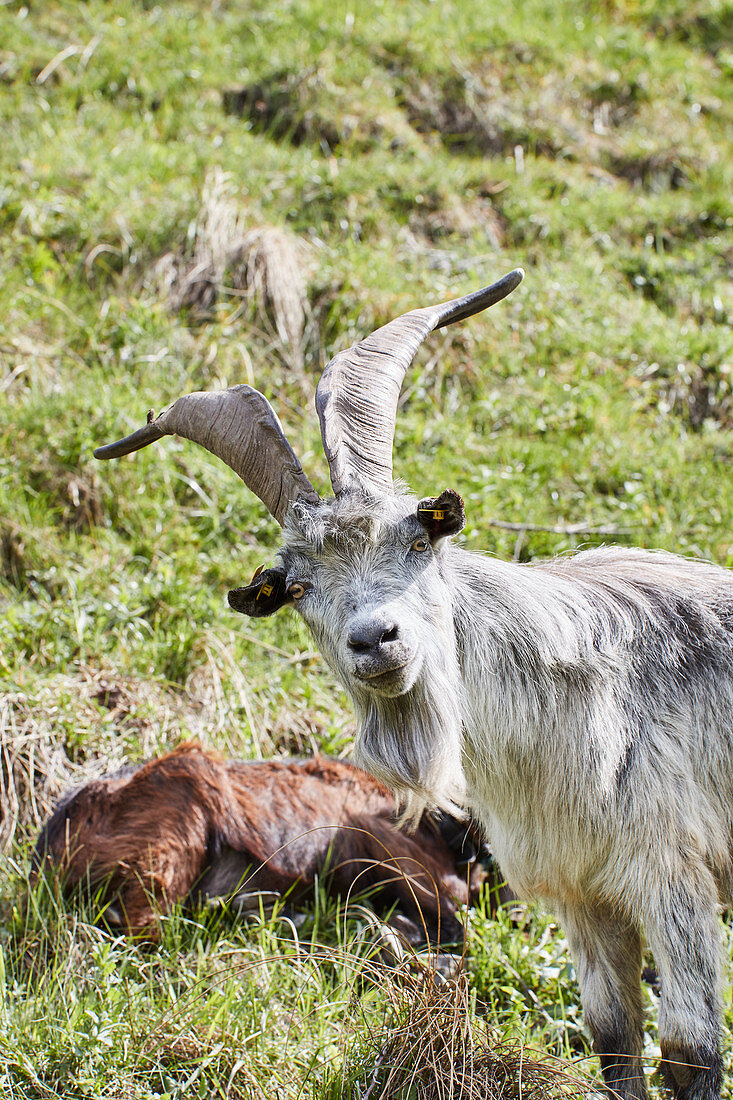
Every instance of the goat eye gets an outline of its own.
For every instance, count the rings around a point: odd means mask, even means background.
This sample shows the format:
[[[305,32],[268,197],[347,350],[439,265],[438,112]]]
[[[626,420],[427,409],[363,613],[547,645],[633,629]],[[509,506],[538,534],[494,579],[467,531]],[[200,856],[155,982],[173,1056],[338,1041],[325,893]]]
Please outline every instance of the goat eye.
[[[300,599],[305,594],[306,588],[304,584],[297,582],[290,585],[287,590],[289,595],[296,600]]]
[[[419,552],[425,552],[429,547],[429,541],[425,538],[420,537],[414,541],[411,547],[411,550]]]

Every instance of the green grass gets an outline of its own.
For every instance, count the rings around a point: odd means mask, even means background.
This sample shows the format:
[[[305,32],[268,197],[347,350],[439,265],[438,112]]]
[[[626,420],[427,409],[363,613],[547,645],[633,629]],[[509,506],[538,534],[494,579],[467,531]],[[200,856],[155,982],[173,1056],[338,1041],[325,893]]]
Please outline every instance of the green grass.
[[[429,1007],[435,999],[429,982],[417,975],[395,978],[380,960],[369,922],[353,906],[348,916],[321,892],[298,925],[276,917],[243,925],[226,916],[185,918],[176,913],[163,923],[161,941],[155,948],[130,944],[94,928],[95,906],[91,902],[72,915],[44,885],[31,894],[30,903],[7,912],[0,975],[4,998],[3,1032],[0,1045],[6,1064],[0,1079],[7,1095],[80,1097],[251,1096],[253,1088],[271,1090],[276,1096],[358,1096],[357,1086],[369,1077],[386,1029],[397,1030],[417,998]],[[571,989],[572,977],[560,931],[546,918],[521,912],[519,928],[506,916],[494,921],[480,910],[472,918],[467,958],[469,1020],[478,1040],[488,1026],[495,1044],[523,1039],[526,1059],[541,1053],[575,1061],[579,1075],[586,1072],[587,1045]],[[560,1018],[563,997],[571,999]]]
[[[3,791],[17,794],[4,811],[3,925],[5,1092],[15,1097],[238,1095],[326,1096],[343,1086],[381,1017],[348,955],[359,929],[311,912],[306,936],[343,950],[344,962],[322,967],[277,926],[213,929],[176,918],[155,953],[110,939],[57,906],[20,921],[24,841],[61,782],[81,775],[98,759],[139,759],[193,734],[244,758],[286,752],[349,752],[349,708],[298,620],[287,613],[254,625],[235,621],[224,596],[272,556],[277,527],[226,468],[182,440],[169,440],[109,467],[93,461],[92,448],[131,430],[186,390],[250,381],[271,397],[316,487],[329,487],[311,399],[325,359],[401,311],[473,289],[519,264],[528,272],[522,288],[489,314],[431,337],[405,381],[395,449],[395,471],[423,495],[454,486],[467,502],[466,546],[524,560],[607,541],[662,547],[732,565],[733,198],[731,0],[486,4],[295,2],[57,0],[28,4],[0,2],[0,670]],[[588,1053],[564,943],[546,915],[533,914],[524,926],[473,918],[468,987],[499,1033],[561,1056]],[[241,298],[230,270],[207,308],[172,309],[161,278],[161,257],[189,264],[202,223],[202,193],[216,173],[245,230],[269,224],[286,233],[299,251],[308,309],[300,353],[278,336],[271,300]],[[33,773],[37,803],[29,803],[23,776]]]

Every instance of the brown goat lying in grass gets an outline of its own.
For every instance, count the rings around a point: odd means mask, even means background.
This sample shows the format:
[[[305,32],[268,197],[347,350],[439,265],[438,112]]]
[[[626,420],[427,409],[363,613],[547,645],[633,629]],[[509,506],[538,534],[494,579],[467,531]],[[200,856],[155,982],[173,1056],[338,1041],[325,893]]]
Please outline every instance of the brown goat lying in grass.
[[[370,897],[383,911],[397,905],[396,928],[411,942],[460,942],[463,932],[456,915],[458,906],[473,901],[486,874],[473,862],[470,842],[460,851],[467,829],[453,819],[424,818],[410,836],[394,826],[395,797],[375,780],[348,763],[319,758],[304,761],[230,762],[194,743],[186,743],[167,756],[84,785],[61,801],[38,838],[33,860],[35,878],[44,867],[60,877],[67,894],[87,882],[107,904],[105,920],[130,932],[156,936],[156,917],[180,901],[191,905],[265,890],[302,898],[319,877],[334,895],[370,891]]]

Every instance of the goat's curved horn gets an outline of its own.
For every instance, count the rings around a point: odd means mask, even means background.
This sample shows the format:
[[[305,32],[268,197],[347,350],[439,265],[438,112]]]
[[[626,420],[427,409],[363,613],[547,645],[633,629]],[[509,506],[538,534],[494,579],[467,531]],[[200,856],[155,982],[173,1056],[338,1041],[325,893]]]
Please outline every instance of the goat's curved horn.
[[[525,273],[517,268],[490,286],[458,299],[435,306],[411,311],[375,331],[363,341],[336,355],[326,366],[317,388],[316,401],[324,447],[335,495],[340,495],[355,484],[386,492],[392,492],[392,453],[397,404],[404,376],[422,342],[433,330],[475,314],[500,301],[518,286]]]
[[[318,502],[318,496],[302,469],[269,402],[261,393],[246,385],[239,385],[220,392],[197,392],[183,396],[155,419],[125,438],[94,450],[94,457],[101,459],[118,458],[141,448],[166,435],[179,435],[198,443],[225,462],[260,499],[281,526],[289,504],[297,499]]]

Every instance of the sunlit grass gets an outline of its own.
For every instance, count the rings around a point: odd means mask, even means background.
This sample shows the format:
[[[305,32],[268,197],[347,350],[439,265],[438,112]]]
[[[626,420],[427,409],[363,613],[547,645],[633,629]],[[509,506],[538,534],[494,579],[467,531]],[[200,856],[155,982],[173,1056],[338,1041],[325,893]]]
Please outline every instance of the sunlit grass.
[[[225,600],[277,547],[277,526],[227,469],[185,441],[171,439],[109,467],[93,461],[92,448],[132,430],[185,391],[250,381],[270,396],[314,485],[329,490],[312,398],[324,360],[401,311],[473,289],[519,264],[528,272],[522,288],[488,314],[431,336],[405,381],[397,429],[394,470],[423,495],[454,486],[466,501],[468,525],[460,537],[469,548],[524,560],[603,542],[657,546],[733,565],[731,251],[733,177],[728,146],[733,114],[730,0],[468,5],[461,3],[232,2],[63,0],[0,3],[0,613],[2,840],[11,841],[2,872],[2,1089],[14,1097],[336,1096],[367,1092],[386,1019],[357,915],[344,920],[323,896],[299,929],[269,921],[248,929],[179,915],[166,922],[156,950],[114,939],[49,896],[23,917],[24,842],[64,785],[195,736],[244,757],[350,749],[352,715],[298,618],[288,613],[255,623],[237,620]],[[493,1034],[555,1056],[587,1059],[588,1045],[565,943],[550,917],[534,912],[521,919],[472,917],[462,997]],[[191,264],[206,186],[216,173],[245,230],[272,225],[298,242],[308,303],[301,363],[279,336],[271,302],[242,297],[227,272],[206,309],[173,309],[160,258]],[[654,1059],[654,998],[650,992],[650,1065]]]

